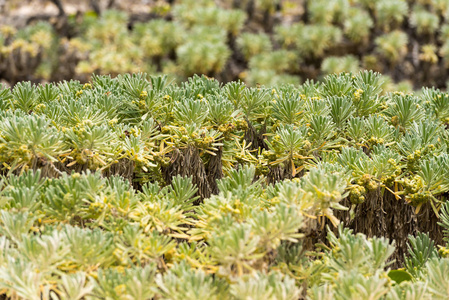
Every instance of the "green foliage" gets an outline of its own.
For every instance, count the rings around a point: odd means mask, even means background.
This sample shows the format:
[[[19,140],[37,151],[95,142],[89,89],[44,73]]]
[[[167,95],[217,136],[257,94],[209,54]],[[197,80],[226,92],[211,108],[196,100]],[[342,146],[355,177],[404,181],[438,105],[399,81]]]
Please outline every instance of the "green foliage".
[[[448,297],[447,273],[449,266],[449,262],[447,258],[437,260],[439,259],[433,259],[428,262],[426,266],[427,267],[428,281],[428,290],[433,300],[434,299],[443,299]]]
[[[437,29],[439,25],[439,21],[438,16],[430,12],[419,6],[416,6],[411,16],[411,23],[413,27],[415,27],[418,34],[427,34],[435,32]]]
[[[384,237],[368,237],[344,227],[343,222],[354,222],[358,209],[368,210],[398,203],[419,214],[410,218],[421,218],[420,210],[438,217],[446,243],[449,227],[448,205],[445,199],[449,190],[446,94],[436,89],[424,89],[422,94],[383,93],[382,76],[372,71],[327,75],[322,82],[309,81],[300,86],[290,85],[251,88],[240,82],[225,84],[205,76],[194,76],[182,85],[171,83],[166,76],[149,76],[143,73],[115,77],[97,75],[83,86],[78,80],[38,86],[22,84],[12,90],[4,89],[0,95],[5,102],[0,115],[1,142],[0,219],[0,288],[7,297],[41,299],[59,296],[69,299],[97,298],[114,299],[168,299],[208,297],[215,299],[246,299],[252,297],[272,299],[296,299],[303,296],[313,299],[425,299],[446,297],[447,245],[437,245],[428,234],[418,233],[410,237],[403,265],[397,259],[394,242]],[[326,243],[314,246],[325,225],[330,225]]]
[[[226,32],[222,28],[216,27],[203,27],[199,26],[192,29],[192,35],[188,42],[178,47],[176,51],[181,70],[185,75],[190,76],[196,73],[205,74],[213,74],[217,73],[223,69],[227,60],[230,55],[230,51],[224,42]]]
[[[326,57],[323,61],[321,66],[321,70],[324,74],[343,73],[341,72],[357,73],[359,70],[359,60],[355,56],[351,55],[340,57]]]
[[[393,26],[400,25],[403,21],[405,17],[408,13],[408,5],[406,1],[398,0],[389,1],[387,0],[378,0],[380,1],[375,1],[375,5],[376,19],[382,27],[388,30]]]
[[[375,42],[378,48],[377,49],[381,55],[391,63],[393,64],[397,63],[403,59],[407,52],[407,47],[408,39],[407,35],[403,32],[398,30],[395,30],[390,33],[380,36],[376,38]],[[383,1],[388,3],[390,1]]]
[[[260,34],[242,33],[237,40],[237,43],[240,49],[246,60],[248,60],[252,57],[262,53],[270,52],[272,49],[272,45],[270,39],[268,35],[262,33]]]
[[[357,8],[350,8],[348,12],[348,17],[344,21],[344,33],[353,41],[357,43],[362,43],[362,42],[366,43],[370,33],[370,30],[374,25],[373,21],[367,12],[361,9]]]
[[[423,276],[421,272],[425,266],[426,262],[432,259],[437,257],[437,252],[433,242],[427,234],[419,233],[416,237],[410,236],[409,237],[408,251],[409,257],[405,256],[405,263],[406,269],[413,277],[418,278]]]
[[[392,97],[391,102],[387,104],[388,108],[384,112],[386,116],[390,117],[391,123],[402,131],[411,126],[413,122],[417,122],[417,123],[423,119],[425,115],[425,111],[421,106],[418,99],[409,95],[395,94]]]
[[[407,272],[403,270],[391,270],[388,274],[389,277],[397,283],[399,284],[402,282],[406,281],[410,281],[412,280],[412,276]]]
[[[152,19],[143,22],[132,17],[130,11],[105,10],[100,14],[86,12],[70,16],[68,26],[77,30],[67,30],[64,37],[53,22],[32,22],[23,28],[16,29],[9,25],[0,26],[0,70],[10,84],[29,79],[34,82],[55,82],[73,77],[85,83],[91,73],[117,75],[127,72],[165,73],[178,82],[196,74],[206,74],[226,81],[240,79],[252,86],[259,85],[276,86],[284,83],[299,84],[302,78],[320,78],[324,75],[341,72],[357,72],[360,68],[388,73],[398,85],[393,84],[384,90],[409,91],[419,85],[436,85],[441,89],[445,84],[439,80],[439,75],[444,73],[448,66],[449,56],[446,24],[448,6],[446,0],[425,0],[412,2],[403,0],[350,1],[346,0],[269,1],[265,0],[219,1],[178,1],[172,5],[161,1],[148,4],[148,10],[152,12]],[[27,103],[30,97],[20,97],[14,100],[8,99],[7,103],[15,102],[26,110],[31,103],[41,112],[40,101]],[[432,68],[422,67],[421,63],[431,64]],[[409,49],[414,55],[406,55]],[[412,76],[420,72],[424,76]],[[440,57],[445,63],[439,65]],[[412,84],[406,81],[413,77]],[[111,4],[114,9],[120,6]]]

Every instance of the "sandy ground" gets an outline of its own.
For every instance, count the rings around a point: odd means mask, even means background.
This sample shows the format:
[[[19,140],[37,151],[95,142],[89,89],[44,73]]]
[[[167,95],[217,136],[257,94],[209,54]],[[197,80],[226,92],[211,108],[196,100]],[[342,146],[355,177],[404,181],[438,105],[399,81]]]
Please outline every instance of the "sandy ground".
[[[34,16],[58,16],[58,9],[52,2],[45,0],[0,0],[0,25],[12,25],[16,27],[22,27],[26,25],[27,20]],[[155,0],[115,0],[114,4],[114,8],[131,12],[149,12],[152,4],[154,4]],[[79,11],[84,12],[92,9],[88,0],[80,0],[76,1],[70,0],[62,0],[66,14],[70,15],[75,14]],[[107,6],[108,0],[96,0],[102,10]]]

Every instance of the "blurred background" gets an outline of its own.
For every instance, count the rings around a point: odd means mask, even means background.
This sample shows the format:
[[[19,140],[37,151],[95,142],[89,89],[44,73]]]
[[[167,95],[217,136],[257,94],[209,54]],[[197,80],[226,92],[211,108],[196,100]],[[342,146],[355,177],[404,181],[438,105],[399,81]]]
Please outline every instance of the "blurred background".
[[[281,83],[300,83],[310,79],[317,80],[330,72],[355,72],[362,69],[371,69],[382,73],[385,80],[385,89],[407,91],[426,86],[446,87],[449,68],[449,0],[221,0],[75,0],[0,0],[0,82],[9,85],[25,80],[40,82],[70,80],[87,81],[92,73],[115,75],[128,72],[166,73],[179,82],[194,74],[205,74],[224,82],[239,79],[250,85],[273,85]]]

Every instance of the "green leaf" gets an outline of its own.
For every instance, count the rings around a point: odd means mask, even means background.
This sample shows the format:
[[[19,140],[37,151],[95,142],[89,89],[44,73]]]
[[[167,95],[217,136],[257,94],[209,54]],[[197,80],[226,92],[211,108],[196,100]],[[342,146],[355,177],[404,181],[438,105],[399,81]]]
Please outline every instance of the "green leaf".
[[[408,271],[397,269],[399,270],[392,270],[388,272],[388,277],[390,277],[390,279],[394,281],[398,284],[404,281],[411,281],[412,279],[412,275],[407,272]]]

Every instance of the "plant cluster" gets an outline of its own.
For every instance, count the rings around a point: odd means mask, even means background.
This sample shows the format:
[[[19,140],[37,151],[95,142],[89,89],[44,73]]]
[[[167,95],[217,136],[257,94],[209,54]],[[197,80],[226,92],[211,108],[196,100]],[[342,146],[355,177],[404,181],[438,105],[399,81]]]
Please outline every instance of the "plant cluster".
[[[426,88],[420,93],[384,92],[381,74],[370,71],[327,75],[322,82],[308,81],[300,86],[288,85],[252,88],[241,82],[223,84],[206,76],[194,76],[179,85],[168,80],[167,76],[149,76],[143,73],[112,76],[94,75],[86,85],[74,80],[36,86],[27,81],[0,90],[0,292],[12,299],[192,299],[204,297],[215,299],[361,299],[447,299],[449,205],[445,200],[449,190],[449,173],[447,92]]]
[[[129,72],[142,72],[167,74],[180,82],[195,74],[203,74],[214,77],[226,82],[240,79],[253,87],[257,84],[276,85],[284,83],[298,84],[302,79],[321,79],[323,75],[341,72],[356,72],[361,69],[373,70],[389,76],[398,85],[392,85],[389,90],[410,90],[425,85],[443,88],[447,83],[441,80],[447,75],[449,56],[448,22],[449,10],[446,1],[366,0],[351,1],[347,0],[256,1],[204,0],[199,1],[183,0],[171,4],[159,0],[152,8],[151,19],[145,22],[135,22],[127,13],[113,10],[105,11],[99,16],[92,12],[88,12],[81,16],[64,16],[67,36],[61,35],[47,22],[36,23],[20,29],[4,26],[0,30],[0,72],[6,80],[14,84],[19,81],[31,79],[35,81],[74,79],[86,82],[91,74],[119,74]]]

